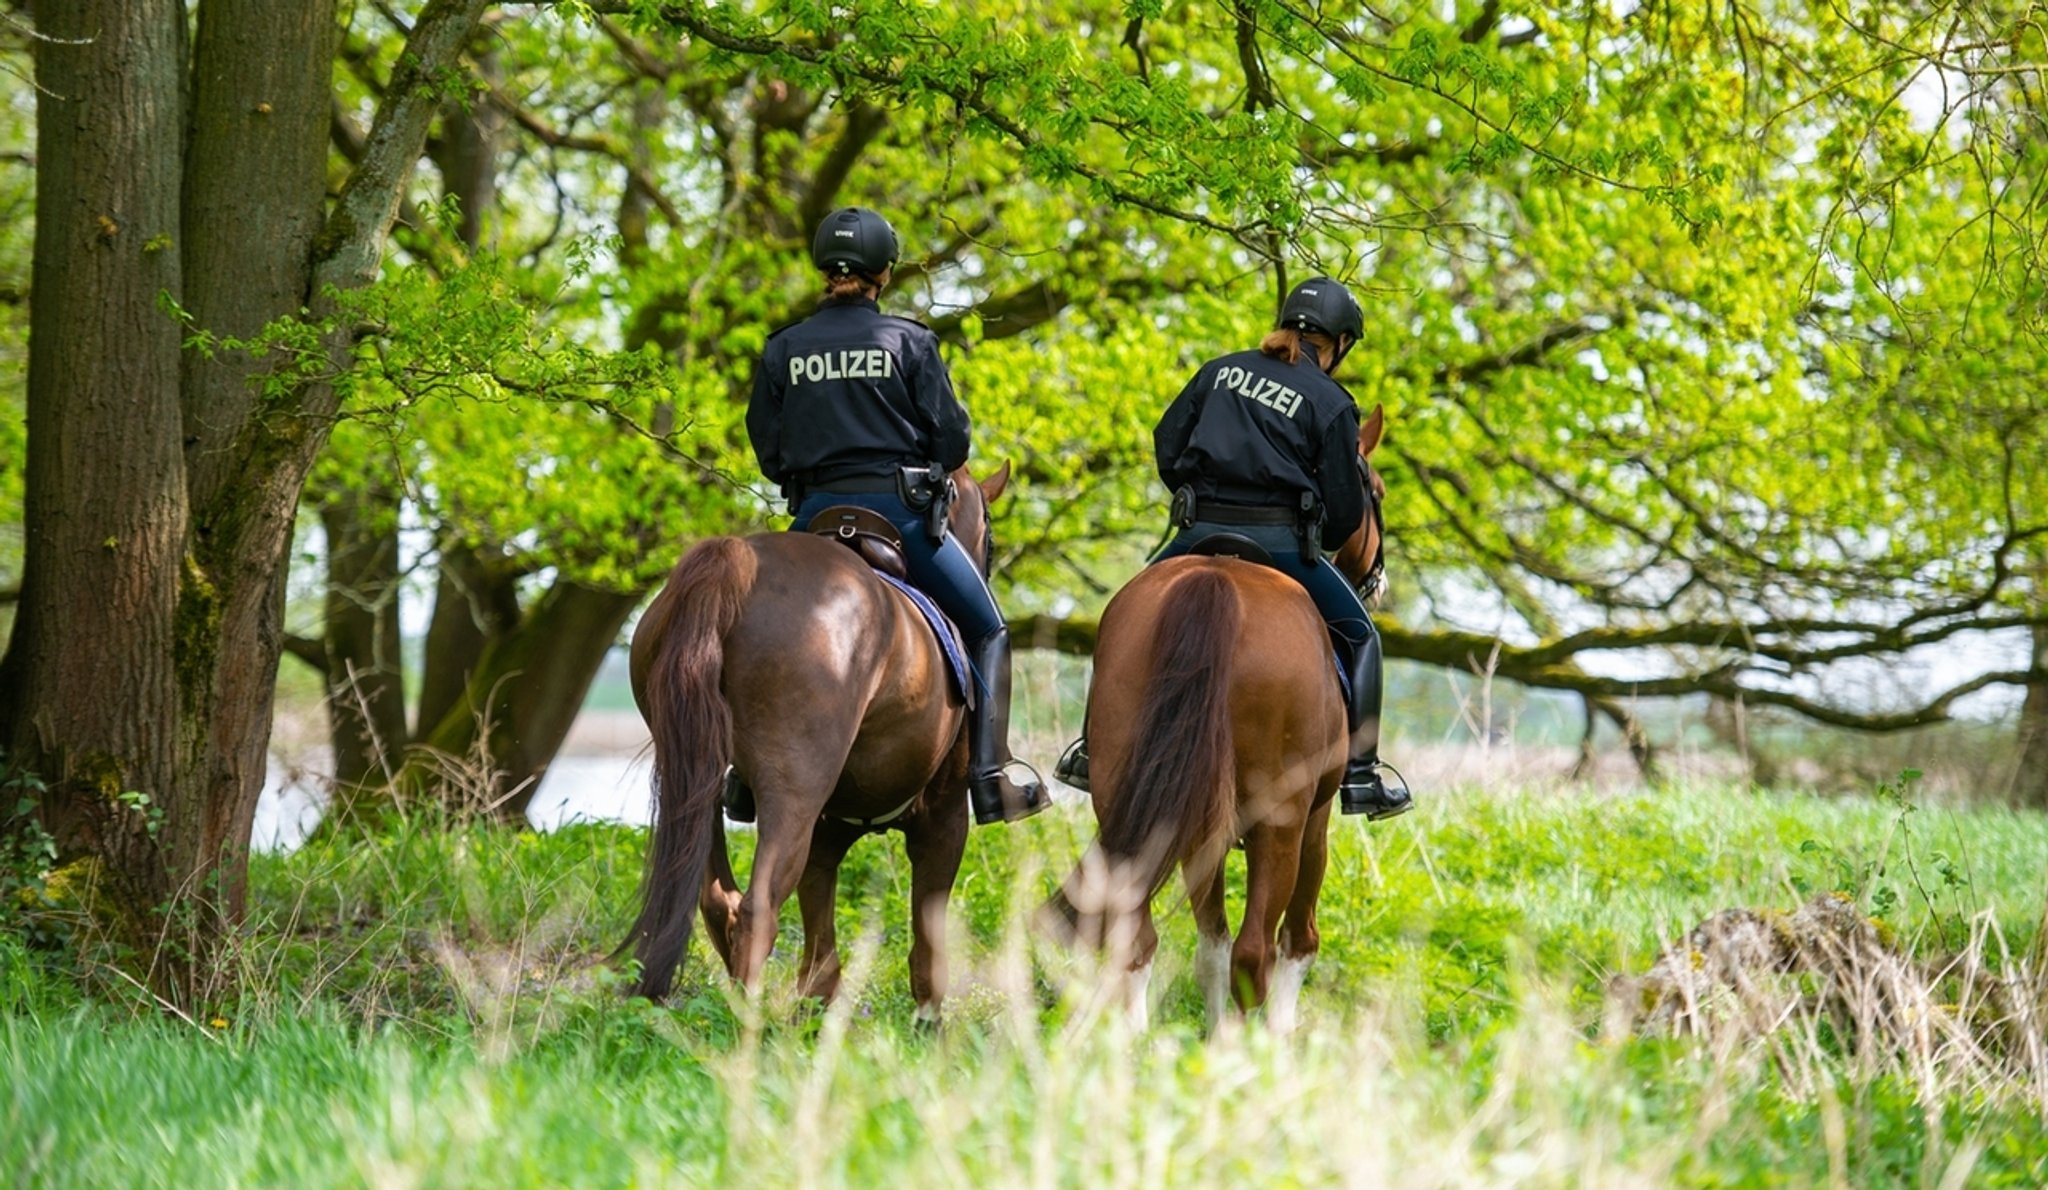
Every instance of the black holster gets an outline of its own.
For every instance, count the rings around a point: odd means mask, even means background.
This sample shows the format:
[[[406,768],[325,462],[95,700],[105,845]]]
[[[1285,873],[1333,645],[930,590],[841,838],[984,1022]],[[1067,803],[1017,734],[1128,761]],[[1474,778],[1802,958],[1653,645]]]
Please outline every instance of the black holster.
[[[1183,485],[1173,491],[1170,508],[1170,524],[1179,529],[1187,529],[1195,523],[1197,500],[1193,487],[1189,485]]]
[[[953,482],[942,467],[933,464],[920,466],[902,466],[897,471],[897,487],[899,496],[908,509],[925,514],[928,537],[935,542],[942,540],[947,529],[950,509],[958,493]]]
[[[1321,560],[1320,543],[1325,517],[1322,503],[1315,493],[1305,491],[1300,494],[1299,513],[1296,523],[1296,531],[1299,541],[1301,562],[1311,567]]]

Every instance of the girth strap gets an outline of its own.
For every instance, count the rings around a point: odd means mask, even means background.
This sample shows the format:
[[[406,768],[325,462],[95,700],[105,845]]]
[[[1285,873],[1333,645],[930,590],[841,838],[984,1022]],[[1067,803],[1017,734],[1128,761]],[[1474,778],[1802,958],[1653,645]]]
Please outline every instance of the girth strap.
[[[918,794],[914,794],[910,799],[898,807],[882,815],[865,819],[839,815],[826,815],[834,820],[869,829],[883,826],[903,816],[917,801]]]

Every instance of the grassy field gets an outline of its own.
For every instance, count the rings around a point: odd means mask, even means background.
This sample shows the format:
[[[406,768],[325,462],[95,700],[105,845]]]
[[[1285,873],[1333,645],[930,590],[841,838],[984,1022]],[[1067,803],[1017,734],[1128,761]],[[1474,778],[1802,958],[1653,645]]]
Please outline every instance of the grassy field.
[[[1340,823],[1301,1032],[1287,1039],[1240,1027],[1203,1039],[1187,910],[1166,912],[1151,1034],[1136,1038],[1102,1002],[1086,963],[1026,939],[1014,924],[1086,842],[1092,822],[1071,806],[1016,828],[977,830],[955,900],[955,991],[937,1035],[912,1028],[905,976],[907,867],[891,839],[857,848],[842,887],[853,991],[827,1012],[792,998],[793,907],[762,1004],[735,1003],[697,942],[678,1002],[664,1009],[622,1000],[594,960],[615,942],[628,916],[643,835],[626,827],[575,827],[544,836],[414,828],[256,861],[256,920],[236,959],[241,994],[189,1022],[79,992],[77,973],[14,940],[0,940],[0,1057],[11,1092],[0,1122],[0,1167],[22,1185],[992,1184],[2039,1185],[2048,1182],[2048,1103],[2036,1016],[1962,1056],[1910,1037],[1863,1036],[1813,1015],[1674,1038],[1631,1031],[1613,978],[1647,969],[1666,942],[1723,907],[1792,908],[1817,891],[1852,896],[1906,951],[1931,964],[1963,952],[2023,981],[2020,997],[2037,1007],[2048,819],[1997,810],[1921,810],[1895,796],[1835,800],[1695,787],[1625,796],[1453,790],[1389,824]]]

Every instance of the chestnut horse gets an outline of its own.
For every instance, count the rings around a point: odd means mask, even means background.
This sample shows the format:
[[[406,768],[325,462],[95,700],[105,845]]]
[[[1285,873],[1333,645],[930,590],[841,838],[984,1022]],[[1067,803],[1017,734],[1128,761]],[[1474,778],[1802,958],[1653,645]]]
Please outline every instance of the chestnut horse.
[[[1100,826],[1098,842],[1047,906],[1045,919],[1056,933],[1112,948],[1126,966],[1126,1008],[1141,1028],[1146,1020],[1145,991],[1158,942],[1150,902],[1177,863],[1184,871],[1199,930],[1196,970],[1212,1028],[1222,1015],[1228,992],[1244,1012],[1266,1003],[1268,1025],[1282,1033],[1294,1028],[1298,990],[1320,942],[1314,912],[1326,868],[1328,821],[1349,750],[1347,716],[1326,624],[1303,587],[1280,571],[1238,558],[1189,553],[1144,568],[1114,596],[1101,617],[1086,716],[1093,806]],[[1380,555],[1379,518],[1371,513],[1331,560],[1354,585],[1364,582]],[[1243,840],[1248,888],[1241,925],[1233,943],[1226,918],[1224,861],[1233,840]],[[1361,426],[1359,452],[1364,459],[1380,442],[1385,418],[1377,407]],[[1366,466],[1374,501],[1384,493],[1383,481]]]
[[[857,838],[885,827],[902,831],[912,868],[910,982],[919,1018],[935,1020],[945,984],[943,922],[967,833],[965,711],[935,636],[907,597],[874,574],[855,551],[809,532],[709,538],[686,552],[634,632],[630,657],[634,695],[653,737],[654,822],[639,915],[626,942],[641,965],[635,992],[658,1000],[667,994],[692,932],[692,908],[701,910],[710,939],[735,982],[754,993],[776,936],[779,910],[794,889],[798,894],[805,936],[798,985],[804,994],[831,999],[841,979],[833,916],[839,865]],[[752,788],[757,806],[757,839],[750,885],[740,890],[727,855],[721,798],[727,764]],[[988,505],[1005,489],[1008,464],[977,485],[964,468],[955,472],[951,530],[972,556],[987,564]]]

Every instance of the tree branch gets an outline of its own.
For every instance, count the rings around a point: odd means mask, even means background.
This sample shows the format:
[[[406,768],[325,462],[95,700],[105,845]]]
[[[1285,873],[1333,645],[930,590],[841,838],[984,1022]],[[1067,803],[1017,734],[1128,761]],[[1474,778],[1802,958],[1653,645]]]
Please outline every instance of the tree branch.
[[[671,78],[673,71],[669,64],[662,61],[647,47],[608,17],[600,14],[595,19],[600,29],[643,76],[665,83]]]
[[[382,248],[425,140],[426,131],[439,108],[447,79],[488,0],[431,0],[414,25],[365,141],[361,158],[343,186],[315,248],[314,293],[358,288],[373,279],[381,262]]]
[[[1149,67],[1148,54],[1142,41],[1143,15],[1136,15],[1129,20],[1124,31],[1120,44],[1131,49],[1135,58],[1138,74],[1142,82],[1149,84]]]
[[[866,148],[888,123],[888,111],[857,99],[847,107],[845,127],[820,165],[806,192],[800,216],[800,227],[807,230],[816,227],[835,204],[835,200],[846,179]]]
[[[1486,0],[1474,18],[1460,33],[1460,40],[1467,44],[1475,44],[1483,39],[1496,26],[1501,6],[1501,0]]]
[[[1510,350],[1459,363],[1439,364],[1430,375],[1432,383],[1439,386],[1460,382],[1471,382],[1513,368],[1535,365],[1557,347],[1598,334],[1618,324],[1619,320],[1609,316],[1594,314],[1548,327],[1534,338]]]
[[[1281,106],[1272,88],[1271,81],[1258,52],[1255,12],[1244,0],[1239,0],[1235,5],[1235,40],[1237,53],[1246,88],[1244,110],[1248,113],[1256,113],[1262,109]]]
[[[630,182],[644,192],[671,227],[681,229],[686,226],[685,216],[663,192],[659,180],[645,164],[634,159],[629,147],[614,137],[580,135],[562,131],[522,105],[500,86],[493,86],[489,92],[491,102],[531,135],[551,148],[595,154],[609,158],[624,169]]]
[[[325,642],[320,639],[287,633],[283,639],[283,652],[301,661],[323,675],[326,673],[328,660]]]

